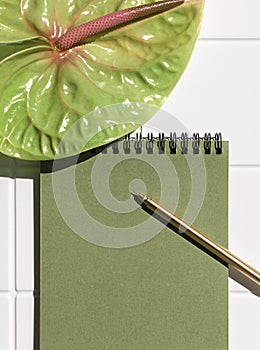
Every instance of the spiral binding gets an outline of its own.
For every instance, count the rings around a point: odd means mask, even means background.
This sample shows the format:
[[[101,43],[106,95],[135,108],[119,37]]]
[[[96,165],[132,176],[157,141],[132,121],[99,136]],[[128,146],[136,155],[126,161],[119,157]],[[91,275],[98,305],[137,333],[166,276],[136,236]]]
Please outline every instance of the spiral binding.
[[[199,154],[201,149],[201,143],[203,143],[204,154],[211,154],[213,146],[214,144],[215,154],[222,154],[222,134],[219,132],[212,136],[211,137],[211,133],[205,133],[203,137],[200,136],[199,133],[193,133],[193,137],[189,137],[185,131],[179,136],[176,135],[176,132],[171,132],[169,137],[165,137],[164,133],[159,133],[157,137],[154,136],[153,133],[148,133],[146,137],[143,137],[142,133],[136,133],[135,137],[132,137],[130,133],[124,137],[123,144],[123,149],[125,154],[131,153],[131,148],[133,147],[136,154],[142,154],[144,146],[145,143],[145,149],[148,154],[154,153],[156,146],[160,155],[166,152],[166,147],[169,147],[170,153],[173,154],[177,154],[179,151],[182,154],[188,154],[190,151],[194,154]],[[114,154],[118,154],[120,152],[118,144],[118,140],[112,143],[112,149]],[[107,153],[106,149],[104,149],[103,153]]]

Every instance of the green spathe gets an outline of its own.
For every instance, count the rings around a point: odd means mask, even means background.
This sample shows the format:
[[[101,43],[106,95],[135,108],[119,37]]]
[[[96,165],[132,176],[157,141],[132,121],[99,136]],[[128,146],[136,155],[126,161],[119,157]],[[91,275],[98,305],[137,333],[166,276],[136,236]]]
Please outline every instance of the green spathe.
[[[8,155],[26,159],[52,159],[57,156],[58,145],[68,130],[82,117],[88,118],[94,110],[108,106],[135,102],[157,106],[161,106],[176,84],[184,70],[192,52],[199,31],[204,1],[195,0],[165,13],[127,26],[98,38],[92,42],[61,53],[56,50],[53,44],[66,29],[89,21],[93,19],[118,10],[144,4],[152,1],[112,1],[96,0],[92,1],[80,0],[69,1],[11,0],[1,0],[0,15],[0,73],[1,77],[0,88],[1,103],[0,108],[0,151]],[[124,114],[109,126],[107,119],[97,118],[95,141],[83,147],[82,151],[105,144],[114,140],[136,129],[150,118],[152,114],[141,112],[130,122],[125,120]],[[61,156],[75,154],[71,148],[68,153]]]

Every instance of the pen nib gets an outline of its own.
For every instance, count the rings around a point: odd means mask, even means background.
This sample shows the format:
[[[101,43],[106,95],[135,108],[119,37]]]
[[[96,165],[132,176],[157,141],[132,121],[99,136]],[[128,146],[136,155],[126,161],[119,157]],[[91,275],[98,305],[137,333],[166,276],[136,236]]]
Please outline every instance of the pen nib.
[[[139,205],[143,203],[144,197],[145,196],[140,193],[133,191],[130,192],[131,194],[134,198],[134,199]]]
[[[131,191],[130,194],[134,197],[138,195],[138,193],[134,191]]]

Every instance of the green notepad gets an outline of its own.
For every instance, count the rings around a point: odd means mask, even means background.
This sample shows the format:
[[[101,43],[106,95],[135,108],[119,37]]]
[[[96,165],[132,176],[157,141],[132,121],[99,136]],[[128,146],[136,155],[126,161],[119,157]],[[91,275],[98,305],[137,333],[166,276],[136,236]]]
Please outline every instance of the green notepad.
[[[41,259],[40,286],[41,294],[40,317],[40,350],[224,350],[228,348],[228,271],[226,267],[143,211],[130,196],[129,190],[145,192],[163,205],[224,246],[228,244],[228,144],[224,141],[222,154],[216,154],[213,144],[210,154],[205,154],[202,142],[199,154],[194,154],[190,141],[188,152],[178,146],[175,154],[171,154],[168,140],[160,149],[153,143],[153,153],[149,153],[151,144],[142,140],[142,151],[134,140],[127,144],[120,141],[107,149],[107,152],[89,153],[79,163],[54,172],[41,174]]]

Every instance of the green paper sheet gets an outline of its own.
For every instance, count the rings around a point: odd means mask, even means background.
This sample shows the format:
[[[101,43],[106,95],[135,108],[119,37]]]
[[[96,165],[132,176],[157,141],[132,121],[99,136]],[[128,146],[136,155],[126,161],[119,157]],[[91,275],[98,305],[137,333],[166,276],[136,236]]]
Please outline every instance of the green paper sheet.
[[[143,143],[142,154],[136,154],[132,140],[129,154],[125,154],[123,142],[119,142],[118,151],[109,147],[106,153],[89,153],[79,163],[54,172],[41,174],[41,257],[40,288],[41,292],[40,313],[40,350],[224,350],[228,348],[228,269],[219,262],[150,216],[136,204],[129,194],[129,190],[144,191],[163,205],[224,246],[228,245],[228,144],[224,141],[222,154],[216,154],[213,146],[211,154],[205,154],[202,146],[199,154],[193,154],[191,146],[186,156],[177,149],[177,154],[170,154],[167,140],[164,154],[160,154],[155,144],[154,154],[148,154]]]

